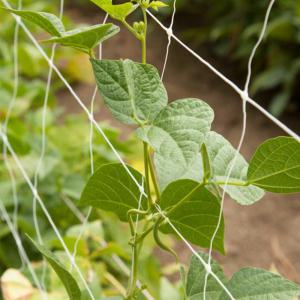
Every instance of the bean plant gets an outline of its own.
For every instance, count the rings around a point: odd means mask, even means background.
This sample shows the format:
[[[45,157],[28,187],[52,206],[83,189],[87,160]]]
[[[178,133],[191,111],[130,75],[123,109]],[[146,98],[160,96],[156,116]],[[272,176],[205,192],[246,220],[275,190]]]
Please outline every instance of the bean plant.
[[[28,11],[6,10],[40,26],[52,36],[45,43],[56,43],[74,48],[89,55],[97,85],[103,100],[115,118],[124,124],[132,125],[144,148],[144,170],[143,174],[122,162],[101,165],[88,180],[82,192],[79,206],[84,207],[91,207],[116,214],[122,222],[128,223],[131,236],[129,243],[132,250],[131,271],[125,300],[144,299],[143,290],[148,288],[138,281],[139,258],[145,239],[152,235],[158,247],[170,252],[178,263],[178,254],[166,244],[163,235],[179,235],[191,244],[225,254],[224,239],[224,219],[221,208],[222,198],[224,192],[240,205],[251,205],[263,198],[265,192],[285,194],[300,192],[300,143],[293,138],[284,136],[268,139],[257,148],[249,163],[244,158],[223,136],[211,130],[215,112],[206,102],[195,98],[185,98],[169,102],[167,91],[156,68],[147,62],[147,9],[157,10],[167,5],[160,1],[138,0],[121,4],[114,4],[109,0],[91,0],[94,4],[103,10],[113,19],[125,26],[141,44],[141,62],[136,62],[129,59],[121,60],[96,60],[94,50],[96,46],[119,32],[119,26],[109,23],[66,31],[61,21],[54,15],[42,12]],[[225,286],[234,299],[264,300],[271,299],[292,299],[300,294],[300,286],[266,270],[253,268],[244,268],[237,272],[229,280],[224,274],[220,265],[206,254],[200,252],[193,256],[187,274],[182,271],[183,299],[204,299],[219,300],[232,299],[223,287]],[[57,273],[64,285],[71,300],[83,299],[84,292],[71,273],[57,259],[50,251],[43,246],[33,242]],[[142,19],[131,23],[126,18],[138,8],[141,12]],[[200,258],[210,263],[211,271],[201,262]],[[218,275],[219,283],[212,274]]]

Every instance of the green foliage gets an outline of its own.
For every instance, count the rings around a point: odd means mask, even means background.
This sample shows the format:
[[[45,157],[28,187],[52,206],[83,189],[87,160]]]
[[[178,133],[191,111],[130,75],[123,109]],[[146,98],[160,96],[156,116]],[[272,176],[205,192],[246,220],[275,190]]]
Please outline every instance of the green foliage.
[[[100,43],[113,36],[119,32],[119,27],[112,24],[107,24],[103,25],[99,25],[91,26],[84,28],[75,29],[70,31],[64,32],[62,36],[54,37],[50,39],[44,42],[51,43],[58,43],[64,46],[74,47],[74,48],[82,51],[88,53]]]
[[[90,206],[108,211],[111,211],[117,214],[122,221],[128,221],[127,214],[129,210],[137,208],[141,194],[139,189],[122,164],[108,164],[100,167],[91,177],[87,183],[83,191],[79,204],[86,206]],[[128,165],[128,170],[132,173],[135,179],[141,184],[144,182],[141,174],[129,166]],[[145,208],[145,197],[143,196],[141,204],[141,208]]]
[[[139,137],[151,145],[155,152],[154,159],[159,180],[160,185],[163,190],[170,182],[180,178],[184,178],[185,173],[191,168],[198,154],[206,134],[209,130],[214,116],[213,111],[206,103],[198,99],[190,98],[175,101],[162,109],[153,122],[151,126],[142,127],[138,132]]]
[[[204,287],[206,274],[206,270],[201,262],[200,262],[199,258],[194,255],[193,254],[190,264],[187,277],[186,289],[186,293],[189,300],[202,300],[204,296]],[[216,282],[214,278],[208,275],[207,282],[207,286],[205,295],[207,300],[215,300],[219,298],[223,290],[220,285]],[[224,274],[223,270],[219,264],[214,260],[212,258],[211,265],[211,269],[218,277],[222,282],[222,283],[227,284],[227,279]],[[208,255],[199,251],[198,255],[206,262],[208,262]]]
[[[277,193],[293,193],[300,192],[300,143],[295,140],[295,139],[287,137],[279,137],[271,139],[264,142],[256,151],[250,162],[248,173],[248,180],[249,182],[266,190]]]
[[[25,20],[33,23],[40,27],[53,36],[62,36],[65,30],[64,26],[59,18],[52,14],[44,12],[39,12],[22,10],[22,11],[11,9],[4,9],[21,17]]]
[[[73,276],[71,274],[48,249],[42,245],[40,245],[31,240],[31,241],[41,254],[45,257],[56,273],[59,277],[61,281],[64,285],[68,294],[70,300],[80,300],[81,298],[81,292],[77,283]]]
[[[184,179],[172,182],[163,192],[159,203],[162,209],[166,211],[168,217],[171,222],[187,240],[202,247],[208,248],[217,225],[220,213],[220,203],[217,197],[207,190],[203,185],[191,180]],[[214,248],[224,254],[224,221],[222,216],[221,226],[220,226],[215,238],[213,245]],[[165,225],[160,229],[166,233],[170,233],[174,231],[169,225]]]
[[[226,278],[221,267],[214,259],[211,264],[212,270],[219,278],[236,300],[240,300],[244,299],[249,300],[266,300],[273,299],[290,300],[300,295],[300,286],[278,275],[261,269],[251,268],[244,268],[235,273],[230,280]],[[187,295],[189,300],[202,300],[203,298],[204,286],[206,271],[203,265],[195,255],[192,258],[189,269],[187,280]],[[208,277],[206,289],[206,299],[211,300],[226,300],[231,299],[216,280],[210,275]],[[208,255],[201,253],[198,254],[207,262],[208,260]]]
[[[106,104],[117,119],[127,124],[138,124],[141,122],[148,122],[153,120],[157,115],[161,109],[167,105],[167,93],[160,79],[158,72],[154,66],[150,65],[136,63],[128,59],[119,61],[107,60],[92,60],[93,69],[99,90]]]

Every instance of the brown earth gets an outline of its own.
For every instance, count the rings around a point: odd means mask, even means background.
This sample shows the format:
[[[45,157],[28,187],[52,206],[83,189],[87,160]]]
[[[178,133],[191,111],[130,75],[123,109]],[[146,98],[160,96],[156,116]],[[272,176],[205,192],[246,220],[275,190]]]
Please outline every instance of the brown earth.
[[[218,256],[228,274],[232,273],[245,266],[261,267],[269,269],[273,264],[284,275],[293,280],[300,282],[300,195],[276,195],[268,193],[261,202],[248,207],[243,207],[226,198],[225,207],[226,233],[226,242],[227,256]],[[237,145],[241,132],[242,119],[241,100],[230,87],[225,84],[209,70],[173,41],[170,50],[170,54],[164,80],[171,100],[187,97],[196,97],[202,99],[211,105],[215,112],[215,120],[213,129],[223,135],[231,141],[233,145]],[[248,107],[248,117],[246,138],[241,152],[249,159],[257,146],[266,139],[285,134],[263,115],[252,107]],[[104,58],[130,58],[140,60],[140,49],[139,45],[128,32],[122,29],[120,34],[104,45]],[[165,53],[167,41],[166,35],[157,27],[152,24],[148,52],[148,61],[161,69]],[[80,111],[74,100],[66,91],[59,95],[63,105],[67,107],[69,111]],[[298,116],[289,114],[283,118],[285,123],[299,133],[300,127]],[[77,85],[76,90],[84,99],[90,99],[94,87],[90,86]],[[121,126],[118,122],[112,119],[109,112],[102,107],[101,113],[97,115],[97,121],[108,120],[112,125]],[[183,245],[178,245],[183,260],[187,261],[191,254]],[[74,17],[81,19],[77,11],[68,12]],[[121,127],[125,135],[130,132],[129,128]],[[88,22],[96,21],[94,17],[89,17]],[[168,259],[167,255],[162,256]],[[208,52],[206,57],[210,57]]]

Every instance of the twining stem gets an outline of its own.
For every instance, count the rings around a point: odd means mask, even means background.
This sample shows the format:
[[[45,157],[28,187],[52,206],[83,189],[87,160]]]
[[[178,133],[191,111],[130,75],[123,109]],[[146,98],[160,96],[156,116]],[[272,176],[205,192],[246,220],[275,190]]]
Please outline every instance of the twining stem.
[[[232,182],[218,181],[215,181],[211,182],[207,182],[207,184],[223,185],[234,186],[247,186],[250,184],[247,182]]]
[[[143,142],[144,158],[144,167],[146,182],[146,190],[148,198],[148,208],[150,208],[152,204],[152,200],[150,188],[149,168],[148,150],[148,144],[145,142]]]
[[[147,20],[147,14],[145,8],[141,7],[142,11],[144,20],[144,35],[141,41],[142,45],[142,63],[144,63],[145,65],[147,58],[147,51],[146,53],[147,45],[147,29],[148,25]]]

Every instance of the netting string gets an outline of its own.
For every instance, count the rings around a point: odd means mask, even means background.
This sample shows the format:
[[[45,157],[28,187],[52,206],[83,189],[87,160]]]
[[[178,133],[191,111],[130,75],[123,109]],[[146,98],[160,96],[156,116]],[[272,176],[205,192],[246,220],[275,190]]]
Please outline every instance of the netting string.
[[[0,199],[0,209],[2,216],[10,230],[12,234],[18,249],[22,258],[26,264],[34,282],[38,290],[41,295],[42,299],[47,300],[48,300],[47,294],[43,292],[43,290],[37,275],[33,267],[32,266],[30,261],[24,248],[20,237],[13,223],[10,218],[8,213],[4,205],[3,204],[2,199]]]
[[[244,90],[241,96],[242,98],[242,107],[243,115],[242,126],[242,130],[237,149],[233,159],[230,166],[223,189],[219,215],[218,222],[210,242],[208,264],[211,265],[213,245],[214,241],[219,230],[221,225],[223,211],[225,199],[225,194],[226,196],[229,181],[233,170],[236,165],[237,159],[240,154],[242,146],[244,142],[245,138],[247,123],[247,111],[246,109],[249,90],[249,84],[251,79],[252,69],[252,65],[255,54],[258,48],[262,42],[265,35],[270,15],[273,6],[276,0],[271,0],[268,6],[265,16],[262,29],[260,33],[259,37],[253,49],[249,58],[248,65],[248,70]],[[206,299],[206,293],[207,282],[209,274],[207,272],[205,277],[204,292],[204,300]]]
[[[11,100],[3,123],[2,130],[7,134],[8,125],[17,97],[18,92],[19,88],[19,50],[18,52],[20,26],[17,22],[14,29],[13,42],[13,70],[14,78],[12,99]],[[7,149],[5,145],[3,145],[2,152],[4,164],[8,172],[11,184],[13,204],[14,205],[13,214],[12,220],[13,220],[14,227],[18,232],[18,216],[19,202],[17,190],[16,181],[15,175],[11,165],[8,159],[7,153]],[[22,256],[19,252],[21,263],[21,269],[23,269],[25,265],[25,261],[24,261]],[[18,9],[22,9],[22,0],[18,0]]]
[[[189,47],[175,35],[171,32],[171,37],[191,54],[198,60],[207,67],[227,84],[243,98],[244,92],[240,88],[223,74],[219,71],[212,65],[193,50]],[[289,135],[295,139],[300,142],[300,138],[299,135],[289,128],[265,109],[252,99],[251,97],[247,96],[247,102],[253,106],[266,116],[269,119]],[[168,28],[161,23],[148,9],[147,12],[156,23],[168,34],[169,34]]]
[[[175,18],[176,10],[176,1],[178,0],[174,0],[173,3],[173,11],[172,13],[170,25],[167,32],[168,40],[165,56],[163,67],[161,75],[161,80],[163,80],[167,64],[168,60],[170,47],[171,45],[173,29],[174,22]]]

